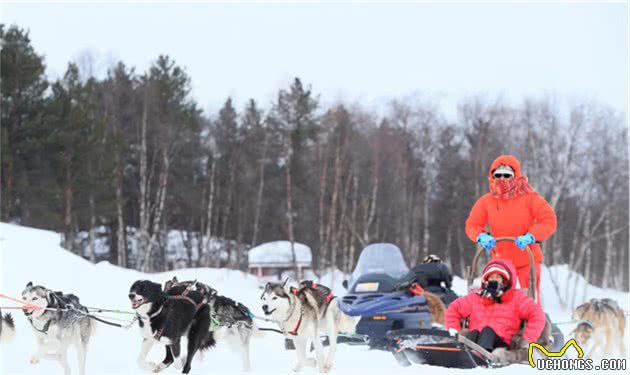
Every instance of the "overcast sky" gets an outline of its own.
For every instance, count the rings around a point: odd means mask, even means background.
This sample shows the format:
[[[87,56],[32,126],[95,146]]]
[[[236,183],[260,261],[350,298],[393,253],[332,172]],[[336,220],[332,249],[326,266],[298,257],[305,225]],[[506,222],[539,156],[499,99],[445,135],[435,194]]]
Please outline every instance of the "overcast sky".
[[[457,100],[476,93],[518,101],[526,95],[555,95],[564,99],[581,98],[595,99],[625,112],[627,107],[628,59],[628,33],[627,5],[622,3],[592,4],[498,4],[494,3],[462,4],[419,3],[415,4],[226,4],[175,4],[67,3],[43,4],[7,3],[3,1],[1,16],[3,24],[15,23],[30,30],[33,46],[45,56],[50,79],[62,75],[68,63],[89,51],[97,58],[97,67],[101,72],[118,59],[142,72],[160,54],[168,54],[185,67],[192,78],[193,96],[205,110],[215,112],[229,94],[239,106],[249,97],[254,97],[267,107],[277,89],[287,87],[293,76],[299,76],[328,102],[340,99],[377,106],[389,99],[417,92],[439,98],[447,113],[453,113]]]

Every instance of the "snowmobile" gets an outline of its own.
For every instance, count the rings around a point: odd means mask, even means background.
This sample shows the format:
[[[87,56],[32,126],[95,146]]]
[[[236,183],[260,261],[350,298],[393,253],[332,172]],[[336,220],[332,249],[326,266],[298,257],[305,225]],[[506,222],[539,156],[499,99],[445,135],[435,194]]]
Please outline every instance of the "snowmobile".
[[[348,293],[340,300],[340,309],[348,315],[360,317],[356,330],[356,337],[342,338],[340,342],[360,344],[368,344],[372,349],[392,350],[394,342],[387,334],[392,331],[421,328],[432,329],[431,315],[425,296],[410,293],[409,289],[417,282],[422,288],[435,294],[447,305],[458,296],[451,290],[452,276],[447,265],[440,263],[421,264],[409,270],[399,248],[392,244],[384,243],[370,244],[363,249],[349,281],[343,281]]]
[[[448,331],[437,329],[411,328],[407,329],[394,330],[387,332],[386,337],[395,343],[393,353],[400,365],[408,366],[413,363],[434,365],[445,367],[465,368],[484,367],[500,367],[510,364],[502,363],[489,352],[460,334],[451,335]],[[536,273],[533,256],[531,249],[526,247],[530,262],[530,284],[527,292],[530,297],[537,299],[535,285]],[[472,286],[476,275],[479,258],[486,251],[478,246],[477,252],[468,271],[468,290],[472,290]],[[552,351],[558,351],[564,343],[564,337],[559,328],[551,322],[547,315],[547,324],[551,325],[551,333],[553,337],[553,344]],[[499,241],[514,241],[514,238],[503,237],[495,239]]]

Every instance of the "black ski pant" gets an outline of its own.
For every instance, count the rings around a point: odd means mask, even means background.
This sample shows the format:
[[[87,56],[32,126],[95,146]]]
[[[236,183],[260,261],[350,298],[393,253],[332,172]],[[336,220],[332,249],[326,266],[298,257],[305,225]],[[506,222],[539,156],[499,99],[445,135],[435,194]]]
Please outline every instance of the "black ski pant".
[[[496,333],[492,328],[485,326],[481,331],[475,330],[469,331],[466,335],[467,338],[474,342],[478,344],[482,347],[490,352],[495,349],[501,347],[509,347]]]

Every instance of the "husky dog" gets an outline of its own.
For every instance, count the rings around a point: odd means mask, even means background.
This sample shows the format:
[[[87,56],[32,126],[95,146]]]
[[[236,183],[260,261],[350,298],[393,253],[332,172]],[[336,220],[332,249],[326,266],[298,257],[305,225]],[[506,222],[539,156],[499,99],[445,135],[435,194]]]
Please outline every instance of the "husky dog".
[[[309,339],[314,343],[317,360],[317,365],[320,372],[328,372],[332,369],[337,342],[337,337],[340,332],[349,333],[354,333],[355,324],[352,318],[342,313],[336,300],[328,288],[307,281],[302,283],[299,288],[288,287],[286,280],[283,284],[275,283],[267,283],[261,297],[262,310],[266,315],[277,323],[286,336],[292,339],[297,353],[297,363],[292,371],[299,372],[304,366],[315,367],[315,362],[312,358],[306,359],[306,350]],[[319,337],[320,333],[324,333],[329,337],[330,346],[327,357],[324,359],[324,349]]]
[[[590,358],[598,351],[603,355],[614,355],[614,349],[618,350],[618,355],[626,357],[624,335],[626,322],[624,313],[615,300],[607,298],[602,299],[593,299],[577,307],[573,312],[572,319],[579,321],[572,333],[576,341],[585,351],[585,357]]]
[[[67,351],[69,345],[76,345],[78,357],[80,375],[84,375],[87,350],[90,338],[94,335],[95,324],[87,314],[87,309],[79,303],[79,298],[74,295],[60,292],[54,292],[40,285],[35,286],[30,281],[22,293],[22,299],[27,305],[37,306],[36,309],[23,310],[31,325],[37,340],[37,351],[31,358],[31,364],[37,364],[42,358],[51,359],[59,361],[64,370],[64,374],[69,375],[71,371],[68,364]],[[48,353],[54,350],[54,354]]]
[[[15,334],[15,327],[13,319],[11,315],[7,314],[3,316],[0,309],[0,342],[9,342],[14,338]]]
[[[251,337],[259,332],[257,327],[253,322],[249,309],[244,305],[226,297],[218,295],[217,291],[208,285],[195,281],[179,281],[175,276],[173,279],[166,282],[165,287],[165,291],[170,294],[176,293],[178,288],[183,291],[188,290],[196,291],[202,294],[204,302],[209,305],[209,314],[211,321],[211,327],[216,341],[220,342],[224,341],[239,351],[242,359],[243,367],[243,371],[250,371],[251,367],[250,358],[250,343]]]
[[[207,349],[215,345],[214,338],[209,329],[210,325],[210,317],[208,304],[203,303],[203,298],[200,292],[172,289],[174,295],[170,295],[163,291],[161,285],[147,280],[139,280],[132,285],[128,295],[132,308],[136,311],[139,325],[143,339],[141,351],[138,360],[138,365],[144,369],[155,372],[161,371],[174,363],[177,369],[183,369],[184,375],[190,372],[192,359],[197,351]],[[164,360],[158,364],[147,362],[145,357],[156,342],[166,345],[166,355]],[[187,337],[188,342],[186,355],[182,355],[180,341],[183,336]]]
[[[444,325],[446,309],[446,306],[442,300],[436,295],[422,288],[419,283],[414,283],[409,287],[408,292],[415,296],[421,295],[425,297],[427,305],[429,308],[431,315],[431,323],[435,326],[439,326],[443,327]]]

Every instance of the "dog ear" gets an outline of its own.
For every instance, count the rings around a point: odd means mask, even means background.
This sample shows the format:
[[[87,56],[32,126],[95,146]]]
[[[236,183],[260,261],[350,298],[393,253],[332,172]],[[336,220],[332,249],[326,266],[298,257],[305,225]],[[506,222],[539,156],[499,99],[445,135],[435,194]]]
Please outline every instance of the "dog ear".
[[[162,292],[164,290],[162,285],[159,283],[154,282],[150,281],[149,280],[149,285],[151,285],[152,286],[148,288],[154,288],[152,289],[156,292]]]
[[[283,285],[283,289],[286,294],[292,294],[293,292],[294,287],[289,285],[287,283],[289,279],[287,279]]]
[[[266,293],[270,291],[272,287],[270,282],[267,282],[264,287],[264,288],[261,287],[263,290],[261,294],[260,299],[262,299]]]
[[[54,292],[50,290],[47,290],[46,294],[47,304],[50,305],[54,302],[53,295]]]
[[[33,285],[34,284],[30,281],[26,284],[26,288],[31,288]]]
[[[291,293],[291,288],[293,288],[289,285],[291,281],[291,278],[289,277],[287,277],[282,285],[282,289],[288,294]]]

